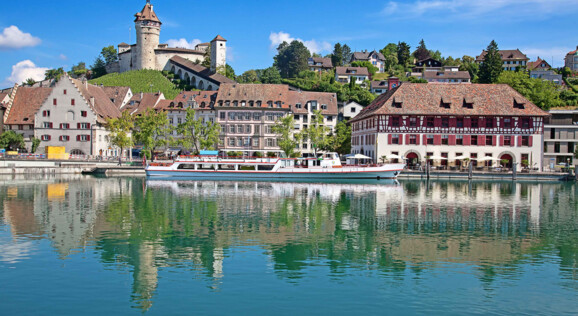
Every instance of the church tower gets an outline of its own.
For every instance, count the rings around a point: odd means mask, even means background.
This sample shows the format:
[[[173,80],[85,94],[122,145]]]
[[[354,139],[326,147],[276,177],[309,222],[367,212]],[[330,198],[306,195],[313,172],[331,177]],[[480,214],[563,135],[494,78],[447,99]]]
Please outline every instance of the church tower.
[[[153,6],[151,5],[150,0],[148,0],[141,12],[135,14],[136,43],[136,60],[134,64],[134,69],[157,69],[156,60],[155,49],[157,49],[159,45],[160,29],[162,24],[153,10]]]
[[[211,71],[216,72],[219,67],[226,65],[226,40],[218,34],[210,43],[211,63]]]

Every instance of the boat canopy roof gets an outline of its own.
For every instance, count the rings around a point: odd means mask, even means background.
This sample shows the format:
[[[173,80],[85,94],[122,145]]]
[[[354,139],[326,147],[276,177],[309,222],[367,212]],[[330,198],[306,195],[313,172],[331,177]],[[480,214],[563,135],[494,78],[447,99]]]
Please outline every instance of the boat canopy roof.
[[[219,151],[213,150],[201,150],[199,153],[200,156],[217,156],[219,153]]]

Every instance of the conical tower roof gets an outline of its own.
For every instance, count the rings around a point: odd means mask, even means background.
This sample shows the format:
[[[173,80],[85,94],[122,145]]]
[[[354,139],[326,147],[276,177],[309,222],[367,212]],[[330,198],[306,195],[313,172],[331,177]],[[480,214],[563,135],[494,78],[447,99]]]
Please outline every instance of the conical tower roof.
[[[147,1],[146,5],[144,7],[141,11],[141,12],[135,14],[135,22],[140,21],[152,21],[156,22],[161,23],[156,14],[153,10],[153,7],[151,3],[150,5],[150,1]]]

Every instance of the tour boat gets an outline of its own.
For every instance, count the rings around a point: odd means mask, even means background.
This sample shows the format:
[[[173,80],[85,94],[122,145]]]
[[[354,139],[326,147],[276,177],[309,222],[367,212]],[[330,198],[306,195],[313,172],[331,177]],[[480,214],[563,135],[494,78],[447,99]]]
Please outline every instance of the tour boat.
[[[202,178],[215,178],[235,180],[242,179],[317,179],[321,180],[336,179],[395,179],[404,168],[406,164],[352,165],[342,165],[337,153],[320,153],[317,158],[288,158],[252,157],[248,158],[240,157],[221,157],[217,155],[207,156],[177,156],[173,162],[148,162],[145,168],[147,176]]]

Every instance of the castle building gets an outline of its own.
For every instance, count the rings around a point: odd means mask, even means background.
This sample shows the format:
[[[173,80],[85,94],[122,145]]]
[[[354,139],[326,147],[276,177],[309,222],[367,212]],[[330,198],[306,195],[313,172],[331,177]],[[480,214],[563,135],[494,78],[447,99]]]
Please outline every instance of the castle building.
[[[201,73],[198,77],[203,78],[210,74],[214,74],[217,70],[226,65],[226,40],[218,34],[209,44],[205,43],[198,44],[194,49],[168,47],[168,44],[160,44],[160,33],[162,23],[153,9],[153,5],[147,0],[147,2],[142,10],[135,15],[136,44],[131,45],[124,43],[118,44],[118,65],[114,65],[107,67],[110,69],[117,69],[121,73],[126,71],[143,69],[166,70],[171,71],[180,66],[172,59],[178,56],[181,65],[183,59],[195,63],[201,63],[206,55],[210,49],[211,65],[210,69],[197,64],[203,69],[197,71]],[[219,86],[214,86],[215,90]]]

